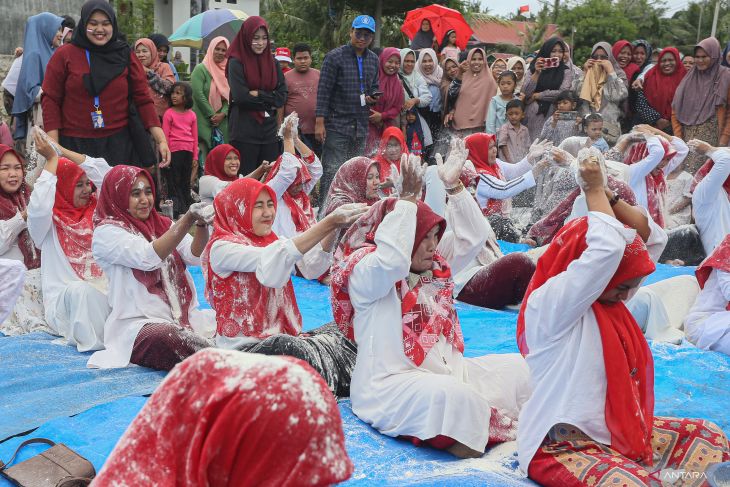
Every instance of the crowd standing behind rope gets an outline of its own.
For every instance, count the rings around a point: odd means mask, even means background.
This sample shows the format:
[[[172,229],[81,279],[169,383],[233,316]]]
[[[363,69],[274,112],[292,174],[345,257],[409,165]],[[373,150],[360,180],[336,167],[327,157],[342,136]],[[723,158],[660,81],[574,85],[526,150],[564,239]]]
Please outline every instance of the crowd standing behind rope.
[[[373,18],[361,14],[352,21],[348,42],[326,54],[319,70],[312,68],[312,48],[304,43],[272,52],[270,27],[261,16],[248,17],[234,39],[212,38],[189,83],[179,82],[179,56],[169,61],[169,41],[157,33],[127,45],[112,6],[104,0],[86,1],[77,28],[69,17],[44,13],[28,18],[23,46],[1,87],[11,124],[0,124],[0,251],[2,334],[13,335],[46,330],[91,355],[89,368],[141,366],[173,371],[140,414],[164,422],[177,381],[217,384],[221,406],[257,408],[229,378],[249,379],[290,408],[292,383],[317,409],[326,431],[304,420],[286,441],[313,458],[292,457],[290,478],[320,484],[345,480],[352,472],[331,395],[351,397],[353,413],[382,433],[464,457],[479,457],[490,444],[517,439],[521,470],[543,485],[586,485],[623,479],[631,485],[646,485],[649,469],[673,468],[699,472],[730,457],[726,435],[708,420],[654,417],[653,361],[646,339],[678,343],[684,335],[699,348],[730,354],[730,69],[718,39],[706,38],[683,56],[675,47],[654,48],[644,40],[596,40],[588,60],[572,60],[570,45],[558,37],[548,38],[534,55],[496,58],[480,47],[458,49],[454,30],[437,39],[427,19],[407,48],[370,49],[377,29]],[[468,358],[454,300],[484,307],[520,306],[517,335],[520,354]],[[329,284],[334,321],[304,333],[291,275]],[[137,418],[107,464],[100,478],[140,478],[125,467],[129,455],[156,445],[147,423]],[[657,262],[698,266],[696,277],[638,289]],[[254,478],[226,458],[215,458],[210,484]],[[681,289],[689,301],[674,326],[668,321],[667,289]],[[200,310],[188,265],[202,265],[210,310]],[[504,255],[497,239],[529,245],[530,251]],[[332,445],[325,456],[299,445],[309,438]],[[220,416],[222,432],[242,425],[241,415]],[[688,448],[705,441],[702,459],[693,458]],[[591,461],[565,468],[577,452]],[[208,397],[211,388],[191,392]]]

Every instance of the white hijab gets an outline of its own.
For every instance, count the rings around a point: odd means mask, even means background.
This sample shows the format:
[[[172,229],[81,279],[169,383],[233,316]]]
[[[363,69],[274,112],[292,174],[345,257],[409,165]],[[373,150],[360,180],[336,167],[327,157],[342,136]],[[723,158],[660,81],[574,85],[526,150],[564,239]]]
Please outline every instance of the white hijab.
[[[420,50],[415,69],[423,78],[427,84],[431,85],[440,86],[443,75],[443,70],[438,62],[438,58],[434,50],[430,48]],[[422,67],[422,61],[427,54],[434,61],[434,71],[430,74],[424,74]]]

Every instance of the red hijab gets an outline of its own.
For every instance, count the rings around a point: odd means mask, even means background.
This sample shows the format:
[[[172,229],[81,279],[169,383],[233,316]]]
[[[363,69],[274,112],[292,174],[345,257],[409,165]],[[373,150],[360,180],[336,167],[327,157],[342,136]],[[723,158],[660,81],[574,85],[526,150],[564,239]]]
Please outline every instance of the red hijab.
[[[633,54],[633,45],[629,41],[625,40],[620,40],[614,43],[611,50],[614,58],[618,60],[618,55],[623,48],[627,46],[631,48]],[[626,67],[622,68],[626,76],[628,81],[631,82],[634,75],[641,68],[631,60]]]
[[[202,255],[202,266],[206,282],[205,295],[216,314],[218,336],[235,337],[241,335],[262,339],[278,334],[299,335],[302,325],[302,319],[297,304],[291,279],[283,288],[278,289],[262,286],[254,272],[233,272],[227,277],[221,277],[213,271],[210,265],[210,253],[214,243],[220,240],[247,246],[265,247],[279,239],[273,231],[265,236],[257,236],[253,230],[253,211],[256,200],[262,191],[267,191],[276,206],[276,195],[272,189],[259,181],[249,178],[241,178],[227,186],[214,200],[215,216],[213,233]]]
[[[172,224],[170,219],[162,215],[153,207],[147,220],[143,221],[132,216],[129,212],[129,199],[135,179],[141,176],[146,177],[154,194],[155,190],[154,180],[146,169],[124,165],[119,165],[112,168],[106,175],[99,195],[99,199],[94,217],[94,227],[108,224],[118,226],[135,235],[142,236],[149,242],[161,237],[168,231]],[[177,250],[173,250],[158,269],[147,271],[132,269],[133,275],[138,282],[147,288],[148,292],[160,298],[170,309],[180,325],[190,327],[189,314],[193,305],[194,290],[189,281],[187,276],[185,263]]]
[[[384,67],[389,58],[396,56],[400,62],[400,50],[393,47],[384,48],[379,57],[379,75],[378,82],[379,88],[383,95],[379,97],[373,109],[378,112],[387,114],[391,118],[399,113],[404,103],[404,88],[397,71],[392,75],[385,74]]]
[[[0,188],[0,220],[8,220],[16,216],[18,212],[26,210],[30,198],[31,190],[25,181],[25,168],[22,159],[17,152],[7,145],[0,144],[0,161],[7,154],[13,154],[21,165],[22,171],[22,181],[18,189],[13,193],[8,193]],[[40,267],[40,250],[37,249],[29,234],[28,230],[24,229],[18,236],[18,245],[24,259],[24,263],[27,269],[35,269]]]
[[[300,233],[305,231],[316,223],[316,219],[309,195],[303,189],[295,195],[291,195],[287,189],[282,196],[282,199],[289,209],[297,232]],[[312,153],[307,161],[295,155],[299,159],[300,165],[297,170],[296,177],[290,187],[298,184],[305,185],[311,181],[312,177],[307,166],[314,161],[314,153]],[[266,178],[265,183],[269,182],[273,179],[280,169],[282,161],[282,156],[279,156],[274,164],[269,171]]]
[[[649,173],[645,178],[647,193],[648,210],[652,218],[657,224],[663,228],[665,227],[665,223],[663,207],[664,195],[667,190],[667,186],[663,170],[656,168]],[[645,158],[648,154],[647,144],[644,142],[633,144],[629,149],[624,159],[625,164],[631,165]],[[659,140],[664,150],[664,155],[662,160],[671,160],[678,152],[664,138],[660,137]]]
[[[653,357],[641,330],[623,302],[612,304],[605,304],[595,301],[591,306],[596,318],[601,338],[607,385],[605,411],[606,424],[611,435],[611,447],[633,461],[652,462],[651,440],[653,419],[654,389]],[[530,353],[525,334],[525,311],[530,295],[550,279],[564,272],[572,262],[580,258],[587,247],[588,217],[582,217],[569,222],[556,236],[545,253],[538,261],[536,270],[525,294],[518,318],[517,340],[520,351],[525,357]],[[609,290],[628,280],[647,275],[654,271],[655,267],[641,238],[637,235],[633,242],[627,245],[618,268],[605,288]],[[530,326],[539,326],[538,322]]]
[[[96,194],[92,193],[87,204],[77,209],[73,203],[75,186],[79,180],[85,173],[78,165],[65,158],[59,158],[56,174],[57,180],[53,212],[53,220],[59,242],[63,251],[75,273],[83,280],[92,280],[100,278],[103,274],[101,269],[95,262],[92,254],[93,216],[97,203]]]
[[[714,249],[713,253],[704,260],[697,269],[695,273],[701,288],[704,288],[706,282],[709,278],[712,271],[714,269],[730,273],[730,234],[725,236],[722,242]],[[730,301],[725,308],[730,311]]]
[[[346,161],[338,170],[329,188],[325,206],[325,215],[329,214],[337,208],[345,204],[352,203],[365,203],[372,206],[379,198],[367,198],[367,173],[373,165],[377,165],[377,162],[368,158],[363,156],[359,156]]]
[[[682,63],[680,58],[679,51],[673,47],[667,47],[661,51],[658,58],[659,62],[646,73],[644,83],[644,93],[650,105],[661,114],[662,118],[667,120],[671,120],[672,110],[672,103],[676,91],[686,73],[686,69]],[[660,65],[661,59],[666,54],[670,54],[674,57],[676,64],[676,69],[672,74],[666,75],[662,73]]]
[[[433,266],[430,272],[424,273],[411,289],[406,279],[395,283],[396,292],[401,302],[404,354],[417,365],[421,365],[431,349],[441,335],[463,354],[464,340],[453,302],[453,283],[450,266],[438,252],[434,255]],[[376,249],[375,234],[380,224],[388,213],[393,210],[397,201],[394,197],[376,203],[350,227],[338,247],[335,257],[336,264],[332,267],[331,300],[335,322],[349,339],[354,340],[354,311],[348,290],[349,278],[358,262]],[[439,225],[438,239],[442,237],[446,227],[445,220],[433,212],[425,203],[417,201],[417,219],[412,256],[430,230]]]
[[[385,179],[391,176],[391,164],[394,164],[400,172],[400,157],[395,161],[391,161],[386,158],[385,155],[388,143],[391,138],[395,138],[399,143],[401,147],[401,153],[405,155],[409,153],[403,133],[398,127],[390,126],[383,131],[378,149],[373,160],[378,163],[381,182],[385,181]]]
[[[150,398],[124,434],[95,480],[95,485],[150,485],[150,479],[159,479],[151,483],[161,486],[272,486],[277,485],[322,486],[343,482],[352,475],[353,465],[346,452],[341,419],[336,401],[323,380],[308,364],[292,357],[255,354],[209,348],[193,355],[174,368]]]
[[[498,143],[495,135],[480,132],[468,136],[464,139],[465,145],[469,152],[469,159],[473,163],[477,173],[489,175],[504,181],[505,178],[498,163],[490,164],[488,156],[490,145]],[[489,199],[486,207],[482,209],[483,213],[487,216],[495,214],[501,214],[503,209],[503,200]]]
[[[234,176],[227,175],[224,168],[226,158],[230,152],[234,152],[240,159],[240,153],[234,146],[227,144],[220,144],[212,149],[207,155],[204,166],[204,174],[216,177],[217,178],[222,181],[227,181],[231,182],[239,179],[238,175]]]
[[[260,54],[256,54],[252,49],[252,42],[254,34],[260,28],[264,28],[268,37],[269,31],[268,24],[261,16],[251,16],[244,21],[240,30],[231,43],[227,53],[228,58],[234,58],[242,64],[248,90],[274,91],[278,82],[278,68],[270,49],[270,39],[267,40],[264,51]],[[262,112],[251,112],[258,123],[262,123],[264,117]],[[228,63],[225,70],[229,69],[230,63]]]

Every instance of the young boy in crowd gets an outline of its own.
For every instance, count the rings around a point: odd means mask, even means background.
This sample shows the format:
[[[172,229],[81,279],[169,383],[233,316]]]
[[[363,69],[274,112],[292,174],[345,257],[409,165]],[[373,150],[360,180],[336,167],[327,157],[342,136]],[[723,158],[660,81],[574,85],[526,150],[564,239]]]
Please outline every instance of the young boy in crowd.
[[[495,134],[499,128],[507,122],[506,117],[506,106],[511,100],[515,99],[515,92],[517,81],[516,75],[513,71],[505,70],[500,73],[497,79],[498,81],[499,93],[493,97],[489,105],[486,123],[486,132],[490,134]]]
[[[499,159],[505,162],[516,163],[521,161],[528,154],[531,143],[528,128],[521,123],[525,116],[523,103],[519,99],[515,99],[508,102],[506,108],[507,122],[500,127],[497,134],[497,138],[499,153]]]
[[[569,137],[579,135],[580,129],[580,119],[576,111],[577,100],[573,92],[569,90],[564,90],[559,94],[554,103],[556,109],[551,117],[546,120],[539,138],[540,140],[549,139],[556,147],[564,140]]]
[[[598,113],[592,113],[583,118],[583,128],[585,135],[589,137],[592,143],[592,146],[598,148],[603,154],[609,150],[609,145],[603,137],[603,117]]]

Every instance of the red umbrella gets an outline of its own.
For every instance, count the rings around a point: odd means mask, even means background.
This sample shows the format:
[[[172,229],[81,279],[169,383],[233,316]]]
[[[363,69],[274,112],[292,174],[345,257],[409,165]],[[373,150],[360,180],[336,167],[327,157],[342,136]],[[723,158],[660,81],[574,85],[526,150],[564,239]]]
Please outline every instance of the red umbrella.
[[[467,43],[473,33],[473,31],[459,11],[437,4],[433,4],[428,6],[412,10],[408,12],[401,30],[411,41],[420,28],[423,20],[429,20],[436,39],[440,44],[446,32],[453,29],[456,33],[456,45],[463,50],[467,48]]]

